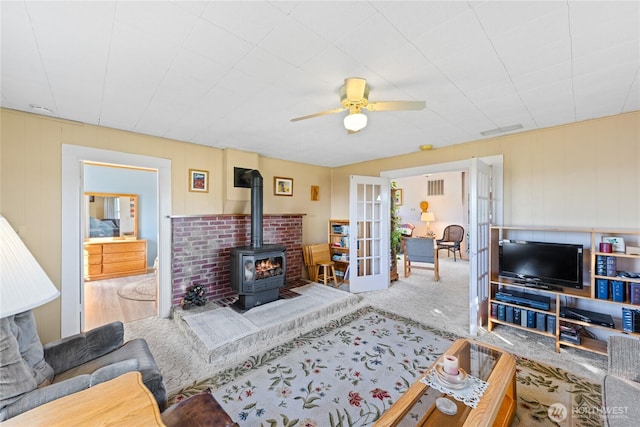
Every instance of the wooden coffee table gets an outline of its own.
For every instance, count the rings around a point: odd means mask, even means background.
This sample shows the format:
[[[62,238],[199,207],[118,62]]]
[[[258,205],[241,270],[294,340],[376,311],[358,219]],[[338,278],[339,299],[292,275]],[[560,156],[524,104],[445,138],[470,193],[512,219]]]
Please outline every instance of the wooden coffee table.
[[[445,353],[458,357],[460,365],[468,374],[488,382],[488,386],[475,410],[418,380],[388,409],[373,426],[377,427],[395,426],[401,424],[416,426],[510,426],[516,411],[516,370],[515,359],[502,349],[467,339],[458,339]],[[452,416],[444,414],[436,408],[435,401],[437,397],[446,397],[457,405],[457,414]],[[427,409],[420,409],[419,419],[411,418],[407,416],[421,399]],[[432,367],[443,361],[441,356]]]

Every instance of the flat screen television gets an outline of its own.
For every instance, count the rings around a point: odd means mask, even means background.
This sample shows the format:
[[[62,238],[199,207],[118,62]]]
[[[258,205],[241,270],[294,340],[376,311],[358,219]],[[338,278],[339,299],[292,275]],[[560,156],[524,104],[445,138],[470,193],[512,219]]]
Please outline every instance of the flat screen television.
[[[523,285],[545,289],[561,290],[565,288],[583,289],[583,246],[578,244],[553,243],[518,240],[502,240],[499,244],[499,276],[510,278]]]

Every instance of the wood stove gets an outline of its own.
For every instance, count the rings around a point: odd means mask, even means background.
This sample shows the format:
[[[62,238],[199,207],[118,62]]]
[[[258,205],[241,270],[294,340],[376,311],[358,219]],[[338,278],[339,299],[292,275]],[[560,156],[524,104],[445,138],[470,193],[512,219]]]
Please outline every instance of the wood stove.
[[[249,309],[255,306],[278,300],[279,288],[284,286],[286,278],[286,247],[273,244],[263,245],[263,182],[262,177],[256,169],[244,172],[243,182],[248,183],[250,179],[251,195],[251,245],[247,246],[232,248],[230,252],[231,258],[231,288],[240,296],[236,304],[243,310]]]

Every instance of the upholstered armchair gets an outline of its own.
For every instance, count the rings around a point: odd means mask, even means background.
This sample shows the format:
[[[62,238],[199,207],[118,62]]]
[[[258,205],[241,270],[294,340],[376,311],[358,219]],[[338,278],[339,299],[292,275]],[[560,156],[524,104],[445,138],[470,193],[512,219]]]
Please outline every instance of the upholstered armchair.
[[[83,333],[52,342],[43,346],[37,334],[35,319],[31,310],[22,313],[0,319],[0,422],[53,400],[80,391],[133,370],[141,372],[144,383],[154,395],[161,411],[166,407],[167,399],[166,391],[160,371],[144,339],[135,339],[124,343],[124,325],[120,322],[114,322]]]
[[[621,336],[610,336],[608,340],[608,372],[605,376],[602,383],[602,393],[603,415],[605,426],[610,427],[628,427],[637,426],[640,419],[640,408],[638,404],[638,396],[640,396],[640,339]]]

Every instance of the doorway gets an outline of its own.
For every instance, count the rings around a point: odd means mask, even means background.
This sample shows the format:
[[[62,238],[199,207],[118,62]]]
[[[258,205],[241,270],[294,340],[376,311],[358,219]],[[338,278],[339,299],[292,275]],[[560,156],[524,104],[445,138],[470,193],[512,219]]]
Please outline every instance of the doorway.
[[[65,144],[62,148],[62,233],[61,336],[65,337],[83,331],[83,270],[82,266],[83,252],[83,226],[82,203],[84,195],[83,162],[92,162],[115,165],[126,165],[157,170],[157,212],[158,296],[158,317],[169,317],[171,304],[170,262],[171,240],[171,225],[170,221],[171,207],[171,161],[166,159]]]
[[[114,321],[130,322],[157,315],[157,279],[154,268],[158,252],[157,195],[157,170],[123,165],[115,165],[90,162],[83,162],[83,180],[84,196],[82,202],[84,255],[82,329],[89,330]]]
[[[466,172],[469,176],[469,213],[468,217],[470,222],[468,239],[471,243],[469,258],[469,295],[470,321],[469,328],[472,335],[476,334],[480,325],[475,314],[478,310],[478,298],[482,296],[478,291],[479,285],[476,276],[480,276],[477,270],[488,269],[488,258],[484,252],[480,253],[475,249],[480,241],[486,240],[476,232],[477,212],[476,212],[478,204],[472,198],[479,197],[472,185],[475,180],[471,175],[477,171],[472,165],[476,163],[484,163],[492,169],[492,177],[487,184],[490,197],[489,203],[490,207],[486,211],[492,213],[484,227],[486,228],[491,224],[502,224],[503,212],[503,155],[487,157],[479,158],[479,162],[474,162],[475,159],[438,164],[421,166],[412,168],[386,171],[382,172],[381,176],[392,179],[422,175],[450,172]]]

